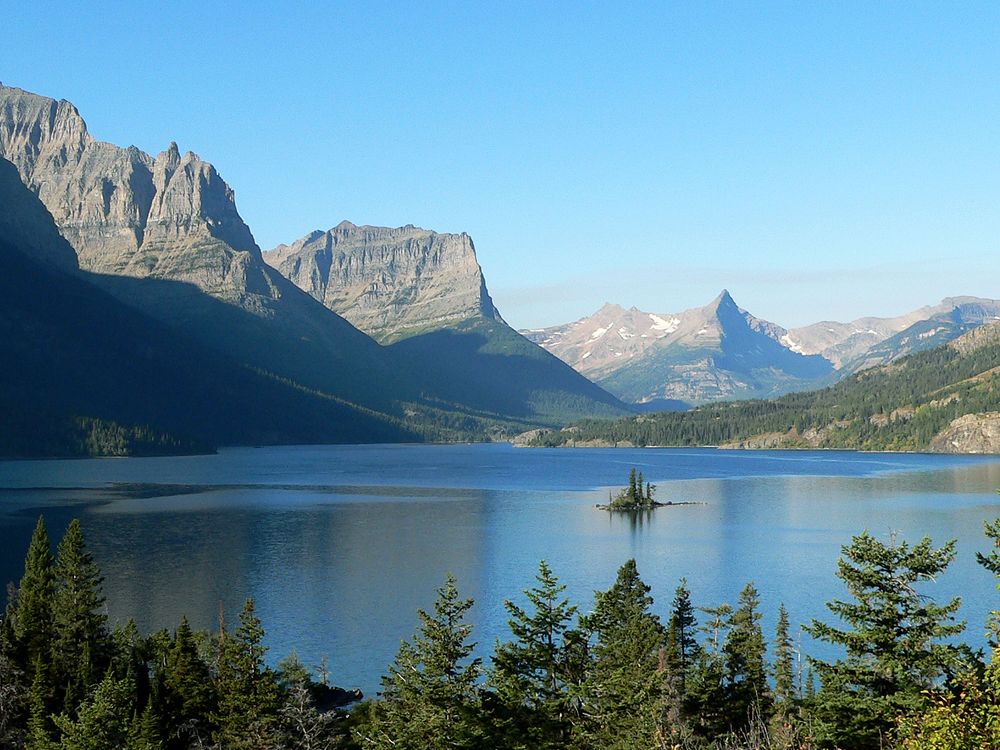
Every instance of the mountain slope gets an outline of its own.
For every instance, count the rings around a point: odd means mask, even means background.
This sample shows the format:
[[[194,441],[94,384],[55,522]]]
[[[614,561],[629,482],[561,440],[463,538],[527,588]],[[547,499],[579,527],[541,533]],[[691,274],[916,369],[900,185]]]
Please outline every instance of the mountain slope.
[[[252,235],[236,210],[233,193],[213,167],[190,152],[181,156],[174,143],[155,159],[133,147],[122,148],[94,139],[74,106],[0,84],[0,155],[15,163],[23,181],[50,211],[61,233],[73,247],[82,268],[102,275],[94,279],[119,299],[243,363],[279,373],[303,385],[377,408],[388,408],[401,381],[376,343],[302,292],[264,262]]]
[[[779,342],[785,330],[757,318],[738,306],[726,290],[705,307],[674,314],[652,314],[607,304],[593,315],[568,325],[526,332],[529,337],[626,401],[642,402],[673,400],[696,404],[728,398],[767,397],[811,386],[830,373],[833,368],[824,358],[795,353]]]
[[[17,456],[150,452],[204,449],[213,445],[288,442],[355,442],[361,439],[399,440],[415,438],[395,421],[310,392],[239,365],[125,305],[90,282],[92,275],[75,271],[75,255],[40,202],[22,183],[13,164],[0,161],[0,265],[0,345],[10,366],[0,370],[0,455]]]
[[[590,414],[626,413],[628,409],[572,371],[554,373],[565,366],[553,360],[533,388],[543,391],[558,381],[568,390],[561,402],[574,405],[565,411],[534,408],[541,401],[528,396],[509,413],[496,413],[488,394],[492,381],[511,377],[512,358],[488,372],[461,358],[445,372],[414,349],[401,360],[396,350],[382,346],[268,265],[236,208],[233,193],[214,168],[190,152],[182,155],[174,143],[155,158],[133,147],[122,148],[94,139],[74,106],[0,84],[0,154],[15,163],[22,181],[41,199],[93,281],[121,301],[242,366],[269,373],[299,387],[409,421],[422,436],[434,439],[469,438],[504,430],[505,420],[519,428],[523,421],[548,424]],[[386,324],[402,326],[408,333],[459,323],[471,310],[473,318],[501,323],[489,298],[468,236],[434,235],[413,229],[383,230],[342,226],[340,235],[357,237],[358,252],[369,252],[368,238],[379,242],[378,232],[388,235],[387,243],[407,245],[365,264],[364,273],[378,274],[390,288],[413,288],[412,309],[404,297],[386,305]],[[443,315],[438,294],[448,286],[433,283],[433,278],[448,279],[450,257],[459,258],[460,279],[474,279],[472,292],[446,296]],[[409,271],[404,262],[408,253],[419,262]],[[455,393],[469,394],[470,402],[455,401]],[[427,346],[428,357],[441,356],[434,346]],[[431,368],[439,377],[425,377],[424,368]],[[470,378],[488,378],[471,387]]]
[[[280,245],[264,257],[317,299],[384,343],[400,370],[406,372],[423,400],[449,410],[461,404],[485,419],[510,418],[521,424],[560,424],[584,416],[614,416],[630,412],[622,403],[553,356],[520,335],[504,322],[492,301],[470,237],[466,234],[441,234],[408,225],[400,228],[360,226],[345,222],[326,232],[314,232],[290,245]]]
[[[700,407],[688,413],[668,413],[616,421],[591,421],[536,437],[535,444],[556,445],[594,440],[649,445],[723,445],[752,448],[811,447],[875,450],[939,450],[953,452],[1000,452],[1000,326],[1000,322],[979,327],[948,344],[857,373],[828,388],[813,392],[791,394],[771,401],[734,402]]]

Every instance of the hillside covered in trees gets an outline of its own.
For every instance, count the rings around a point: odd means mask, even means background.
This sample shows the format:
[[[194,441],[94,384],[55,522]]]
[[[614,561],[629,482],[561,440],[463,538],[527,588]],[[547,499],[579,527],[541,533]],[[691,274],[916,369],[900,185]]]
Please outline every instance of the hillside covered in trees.
[[[888,365],[870,368],[824,390],[786,395],[777,399],[713,404],[685,412],[669,412],[612,420],[584,420],[561,430],[547,430],[534,433],[529,444],[536,446],[611,444],[642,446],[718,446],[760,448],[821,448],[911,451],[948,448],[935,441],[958,417],[985,414],[1000,410],[1000,324],[993,324],[974,331],[945,346],[915,354]]]
[[[359,695],[336,689],[292,656],[270,667],[253,601],[248,599],[235,628],[220,621],[218,632],[193,632],[184,618],[173,632],[139,633],[133,622],[111,629],[104,613],[101,572],[85,546],[80,524],[73,520],[53,556],[44,521],[38,520],[18,587],[11,587],[0,627],[0,747],[16,750],[238,750],[316,749],[415,750],[459,749],[676,750],[932,748],[950,750],[995,747],[1000,743],[1000,648],[990,661],[948,640],[965,628],[954,620],[959,600],[937,603],[923,593],[920,582],[943,571],[955,557],[955,544],[881,542],[865,532],[844,548],[837,574],[847,586],[849,599],[828,603],[833,621],[814,621],[806,627],[814,638],[841,647],[843,656],[833,661],[800,658],[783,605],[773,639],[764,636],[757,588],[748,582],[735,605],[695,608],[687,584],[681,579],[665,620],[653,613],[653,598],[632,560],[622,566],[612,587],[583,607],[570,602],[551,568],[543,561],[522,607],[508,600],[510,639],[497,643],[489,665],[476,655],[472,624],[465,619],[472,605],[449,576],[430,612],[420,611],[417,632],[401,645],[377,699],[358,703]],[[1000,549],[995,548],[978,561],[1000,580]],[[1000,519],[986,525],[988,539],[1000,546]],[[991,632],[1000,634],[1000,611],[990,616]]]

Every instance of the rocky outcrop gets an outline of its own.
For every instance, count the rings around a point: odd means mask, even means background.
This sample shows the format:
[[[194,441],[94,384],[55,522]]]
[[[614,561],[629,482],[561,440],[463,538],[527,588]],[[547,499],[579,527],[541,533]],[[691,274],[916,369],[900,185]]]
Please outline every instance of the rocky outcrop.
[[[977,414],[967,414],[953,420],[947,428],[933,438],[928,449],[931,453],[1000,454],[1000,412],[988,412]]]
[[[408,225],[398,228],[358,226],[346,221],[329,230],[313,232],[290,245],[280,245],[264,254],[265,260],[299,287],[373,337],[385,343],[432,330],[448,327],[473,318],[498,319],[499,315],[488,293],[472,240],[468,234],[442,234]]]
[[[279,276],[263,262],[257,244],[236,209],[233,192],[212,166],[190,151],[182,155],[174,142],[155,158],[132,146],[123,148],[94,139],[77,109],[67,101],[58,101],[0,84],[0,155],[14,163],[24,183],[40,198],[75,251],[82,269],[101,273],[189,281],[213,296],[266,315],[281,295]]]
[[[979,327],[965,334],[951,342],[949,346],[961,354],[968,354],[981,348],[993,345],[1000,342],[1000,320]]]

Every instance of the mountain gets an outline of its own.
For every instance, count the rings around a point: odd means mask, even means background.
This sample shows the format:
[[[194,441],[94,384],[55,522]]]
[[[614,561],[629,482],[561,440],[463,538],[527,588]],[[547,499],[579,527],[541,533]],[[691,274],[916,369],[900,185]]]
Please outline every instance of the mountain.
[[[825,358],[793,352],[779,341],[787,332],[780,327],[755,317],[738,306],[726,290],[707,306],[671,314],[652,314],[608,304],[591,316],[564,326],[528,331],[526,335],[622,399],[640,403],[669,399],[694,404],[733,398],[769,397],[811,386],[834,370]]]
[[[519,393],[524,397],[507,411],[497,411],[489,394],[496,381],[511,377],[525,354],[512,351],[489,372],[460,360],[446,372],[421,357],[441,358],[437,343],[400,352],[380,344],[269,266],[236,208],[234,194],[212,165],[172,144],[155,158],[134,147],[122,148],[94,139],[74,105],[0,84],[0,154],[16,166],[22,181],[46,207],[92,282],[128,306],[241,366],[357,409],[405,420],[416,434],[430,439],[464,439],[518,429],[530,424],[555,424],[590,414],[627,414],[623,404],[572,371],[548,375],[565,366],[552,357],[539,380]],[[477,275],[475,319],[503,325],[491,305],[469,241],[465,274]],[[430,261],[414,271],[411,281],[434,276],[435,257],[452,258],[451,239],[427,245]],[[424,304],[413,317],[401,305],[389,305],[388,323],[406,326],[435,307]],[[430,326],[459,321],[450,302],[448,316],[431,315]],[[421,285],[415,303],[432,299],[436,290]],[[386,264],[385,279],[394,279],[397,265]],[[436,378],[426,378],[424,369],[436,371]],[[552,395],[550,383],[563,383]],[[378,265],[368,263],[365,274]]]
[[[309,294],[383,343],[422,394],[438,399],[442,405],[465,404],[482,416],[505,415],[525,423],[533,421],[551,424],[586,415],[620,415],[630,411],[614,397],[508,326],[492,301],[469,234],[438,233],[409,225],[398,228],[358,226],[346,221],[325,232],[316,231],[289,245],[280,245],[264,254],[264,258]]]
[[[41,200],[78,257],[81,268],[103,275],[94,280],[119,299],[238,360],[287,377],[302,385],[376,408],[389,408],[384,389],[372,387],[373,380],[391,383],[395,373],[375,342],[320,305],[263,262],[260,250],[236,209],[233,192],[212,166],[189,152],[181,156],[174,144],[154,158],[133,147],[122,148],[93,139],[77,109],[69,102],[50,99],[8,86],[0,86],[0,155],[16,165],[23,181]]]
[[[264,259],[303,290],[380,342],[387,343],[432,329],[446,327],[473,318],[497,320],[499,315],[491,299],[469,234],[436,233],[409,225],[399,228],[360,226],[345,221],[327,231],[314,231],[290,245],[280,245],[265,253]]]
[[[159,453],[210,449],[213,445],[288,442],[355,442],[361,439],[411,440],[417,437],[391,418],[360,410],[240,365],[128,306],[93,284],[94,275],[77,270],[76,256],[37,197],[23,185],[15,166],[0,158],[0,290],[0,349],[13,367],[0,368],[0,456],[18,456]]]
[[[949,297],[935,305],[923,307],[900,316],[888,318],[866,317],[847,323],[825,321],[789,330],[780,341],[794,351],[805,354],[818,354],[831,361],[838,370],[848,373],[890,361],[901,356],[937,346],[959,336],[977,326],[1000,318],[1000,301],[971,297]]]
[[[655,314],[608,304],[590,316],[567,325],[524,331],[525,335],[626,401],[636,402],[643,410],[677,410],[679,403],[696,404],[732,399],[763,398],[826,386],[854,372],[941,345],[985,323],[1000,319],[1000,301],[969,297],[953,297],[894,318],[863,318],[847,323],[826,321],[790,330],[762,320],[739,308],[726,291],[708,306],[671,314]]]
[[[683,446],[710,445],[744,448],[832,448],[841,449],[1000,453],[1000,321],[978,327],[947,344],[858,372],[830,387],[818,391],[790,394],[771,401],[734,402],[702,406],[685,413],[666,413],[614,421],[585,421],[562,430],[536,433],[526,438],[533,445],[591,445],[595,444]]]

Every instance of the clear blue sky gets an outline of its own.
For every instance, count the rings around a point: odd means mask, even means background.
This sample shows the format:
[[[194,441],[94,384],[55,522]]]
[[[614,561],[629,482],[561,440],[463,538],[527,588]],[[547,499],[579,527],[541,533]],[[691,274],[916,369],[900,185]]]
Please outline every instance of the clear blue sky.
[[[750,311],[786,326],[872,314],[893,314],[958,293],[1000,298],[1000,3],[827,2],[749,3],[270,3],[54,3],[38,1],[3,3],[0,81],[76,103],[96,137],[156,153],[173,140],[213,162],[236,191],[239,208],[264,249],[339,222],[418,226],[472,234],[493,296],[505,317],[516,326],[551,325],[588,314],[607,300],[663,313],[707,303],[724,286]]]

